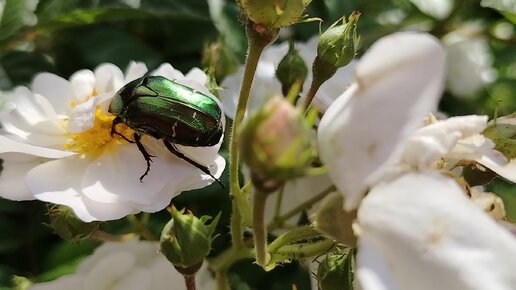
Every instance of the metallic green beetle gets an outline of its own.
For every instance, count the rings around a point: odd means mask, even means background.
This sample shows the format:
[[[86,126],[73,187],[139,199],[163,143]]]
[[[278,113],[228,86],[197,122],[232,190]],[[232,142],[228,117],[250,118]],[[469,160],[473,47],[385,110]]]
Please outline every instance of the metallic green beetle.
[[[191,159],[179,151],[174,144],[196,147],[214,146],[219,142],[223,134],[223,113],[218,103],[212,98],[191,88],[173,81],[161,76],[146,76],[130,82],[119,90],[113,98],[109,108],[109,112],[117,115],[112,124],[111,134],[117,134],[129,142],[136,143],[147,163],[147,169],[141,177],[140,182],[148,174],[152,155],[147,152],[141,141],[141,134],[146,134],[157,139],[162,139],[167,149],[172,153],[196,167],[216,180],[219,184],[223,186],[221,182],[212,175],[207,167]],[[115,130],[118,123],[124,123],[135,131],[133,135],[134,140],[130,140]]]

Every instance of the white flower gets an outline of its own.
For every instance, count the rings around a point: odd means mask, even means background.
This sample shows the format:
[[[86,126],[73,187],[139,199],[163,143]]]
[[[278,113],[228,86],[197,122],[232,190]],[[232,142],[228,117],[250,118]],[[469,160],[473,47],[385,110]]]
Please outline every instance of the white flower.
[[[275,96],[282,95],[281,86],[280,82],[276,79],[275,74],[276,69],[280,61],[288,53],[288,43],[285,42],[278,45],[273,45],[266,47],[258,64],[251,90],[247,108],[247,112],[252,112],[256,111],[269,99]],[[355,65],[354,60],[350,64],[343,68],[339,69],[333,77],[322,85],[318,91],[313,102],[322,111],[326,110],[336,97],[342,93],[350,84]],[[229,118],[233,118],[235,114],[243,71],[243,66],[238,69],[236,73],[225,78],[221,84],[223,89],[220,94],[225,111]],[[317,49],[318,38],[315,37],[310,39],[307,43],[295,43],[295,47],[308,67],[311,67],[317,53]],[[311,81],[311,69],[304,85],[304,92],[307,91]]]
[[[328,108],[319,125],[318,140],[320,156],[337,188],[345,197],[345,209],[350,210],[357,207],[367,188],[375,184],[387,169],[399,156],[410,135],[418,128],[423,117],[430,112],[435,110],[442,91],[445,65],[444,51],[435,38],[427,34],[407,32],[393,34],[377,41],[366,53],[357,65],[353,84]]]
[[[148,69],[142,63],[132,63],[124,76],[121,70],[111,64],[100,65],[95,71],[82,70],[72,75],[69,81],[53,74],[45,73],[37,75],[32,84],[32,91],[24,87],[15,88],[13,98],[5,106],[0,118],[3,132],[0,136],[0,156],[4,161],[4,169],[0,177],[0,196],[15,200],[37,199],[48,202],[66,205],[72,208],[78,217],[85,221],[118,219],[140,211],[155,212],[165,208],[173,197],[183,191],[204,187],[212,183],[213,179],[185,161],[171,154],[158,140],[146,136],[141,140],[149,153],[155,156],[149,173],[141,183],[139,178],[146,169],[146,162],[135,144],[128,143],[121,138],[110,134],[113,116],[107,113],[107,107],[115,92],[128,82],[144,75]],[[221,143],[211,147],[193,147],[177,146],[184,154],[209,167],[214,176],[219,177],[225,166],[225,160],[217,154]],[[185,76],[167,63],[152,73],[166,77],[190,86],[209,95],[203,85],[207,78],[199,69],[194,69]],[[119,124],[118,131],[124,126]],[[125,128],[129,134],[131,129]]]
[[[107,242],[98,247],[93,254],[81,262],[74,273],[59,278],[53,281],[33,284],[28,290],[122,290],[167,290],[171,289],[186,290],[184,278],[159,251],[159,242],[131,240],[126,242],[117,243],[113,242]],[[209,289],[200,286],[199,289]]]
[[[410,0],[419,10],[426,14],[439,19],[443,19],[449,15],[454,5],[454,0],[434,0],[430,1],[420,0]]]
[[[358,211],[358,247],[356,276],[361,290],[428,290],[432,289],[479,290],[487,289],[512,290],[516,284],[514,270],[516,266],[516,237],[473,204],[454,180],[437,173],[424,172],[405,175],[396,180],[375,186],[363,201]]]
[[[445,168],[452,168],[457,161],[464,160],[475,161],[490,169],[502,177],[512,182],[516,182],[516,160],[508,160],[498,151],[494,149],[495,145],[492,141],[481,134],[486,128],[487,124],[487,116],[470,115],[449,118],[445,120],[434,122],[417,130],[410,138],[405,148],[401,158],[404,163],[409,165],[413,168],[422,169],[435,169],[435,163],[442,160],[447,163]],[[502,118],[500,122],[504,122]]]
[[[447,54],[448,67],[447,80],[447,87],[454,95],[462,97],[470,96],[487,84],[492,83],[496,77],[496,72],[493,66],[493,58],[489,48],[488,41],[482,34],[482,28],[476,23],[470,23],[444,36],[442,40]]]
[[[375,43],[357,65],[356,81],[328,110],[321,120],[318,135],[320,156],[336,186],[345,198],[344,208],[349,211],[358,207],[357,221],[353,228],[358,240],[356,279],[359,290],[453,289],[458,290],[492,289],[505,290],[513,289],[516,279],[512,273],[516,263],[516,238],[484,212],[486,206],[500,202],[486,195],[474,195],[473,202],[453,178],[429,170],[435,169],[437,160],[443,158],[453,164],[453,160],[467,159],[477,161],[487,167],[486,162],[496,152],[491,141],[479,134],[486,128],[487,117],[481,116],[468,116],[451,118],[444,121],[434,121],[419,129],[426,113],[434,110],[442,89],[445,64],[443,50],[433,38],[425,34],[411,33],[397,33]],[[495,216],[503,215],[503,207],[491,213]],[[510,166],[505,160],[504,174]],[[339,222],[346,226],[348,220]]]

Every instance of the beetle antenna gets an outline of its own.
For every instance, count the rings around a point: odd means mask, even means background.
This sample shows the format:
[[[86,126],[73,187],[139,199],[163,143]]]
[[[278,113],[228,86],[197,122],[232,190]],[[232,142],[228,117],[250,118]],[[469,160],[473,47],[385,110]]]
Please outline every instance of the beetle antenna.
[[[194,166],[200,170],[204,173],[208,175],[212,178],[224,189],[226,189],[224,185],[220,180],[213,176],[209,170],[206,166],[202,165],[195,161],[191,159],[178,150],[173,144],[166,140],[163,140],[164,143],[166,147],[170,152]]]

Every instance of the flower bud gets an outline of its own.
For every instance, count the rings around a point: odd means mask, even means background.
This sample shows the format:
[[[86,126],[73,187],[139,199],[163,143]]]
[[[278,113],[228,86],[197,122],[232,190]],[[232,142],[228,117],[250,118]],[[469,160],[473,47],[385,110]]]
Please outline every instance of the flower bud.
[[[222,38],[220,38],[215,41],[205,46],[203,50],[202,60],[202,64],[204,68],[208,69],[208,72],[212,72],[217,80],[222,80],[226,76],[235,72],[238,68],[240,64],[239,60],[234,51],[228,46],[226,44]]]
[[[237,0],[237,2],[246,15],[254,22],[268,27],[279,28],[288,26],[297,22],[304,12],[311,0]]]
[[[61,205],[56,205],[49,208],[48,212],[50,219],[50,226],[54,229],[57,234],[66,240],[77,243],[89,237],[99,229],[100,222],[91,222],[87,223],[79,219],[69,207]]]
[[[289,51],[283,58],[278,65],[276,72],[276,76],[282,85],[282,91],[284,95],[288,94],[290,89],[294,83],[299,82],[301,88],[308,74],[308,68],[304,61],[299,54],[299,52],[295,49],[292,41],[289,46]]]
[[[336,253],[328,255],[320,264],[317,271],[317,278],[320,290],[334,290],[353,289],[354,273],[355,268],[354,257],[355,249],[344,250],[340,249]]]
[[[355,56],[358,47],[359,39],[356,29],[360,13],[354,11],[349,17],[347,23],[345,17],[342,18],[342,25],[337,25],[339,21],[336,22],[321,35],[317,48],[317,55],[313,65],[313,70],[314,78],[318,78],[323,82],[325,81],[335,74],[338,68],[342,67],[350,63]]]
[[[173,218],[164,226],[160,239],[161,251],[165,256],[174,266],[179,272],[185,275],[191,275],[195,274],[202,264],[205,257],[210,253],[212,236],[219,219],[220,214],[209,224],[205,223],[212,217],[206,216],[198,218],[190,212],[185,213],[185,209],[179,211],[173,206],[170,211]]]
[[[264,181],[282,181],[302,175],[305,169],[310,163],[312,159],[314,150],[312,145],[313,133],[304,119],[302,114],[287,101],[280,97],[275,97],[268,101],[262,109],[249,119],[242,132],[241,139],[241,147],[243,159],[251,169],[253,179]]]

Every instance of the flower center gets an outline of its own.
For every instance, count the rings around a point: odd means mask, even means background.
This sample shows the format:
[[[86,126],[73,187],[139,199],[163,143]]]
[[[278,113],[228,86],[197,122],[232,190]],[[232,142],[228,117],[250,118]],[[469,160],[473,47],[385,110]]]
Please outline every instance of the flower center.
[[[94,113],[94,122],[93,127],[80,133],[70,134],[70,140],[62,146],[67,150],[72,151],[80,154],[97,155],[112,145],[125,143],[127,142],[124,138],[117,134],[111,134],[112,123],[115,117],[114,115],[106,114],[97,106]],[[116,131],[124,136],[128,139],[131,140],[134,131],[121,122],[116,128]]]

